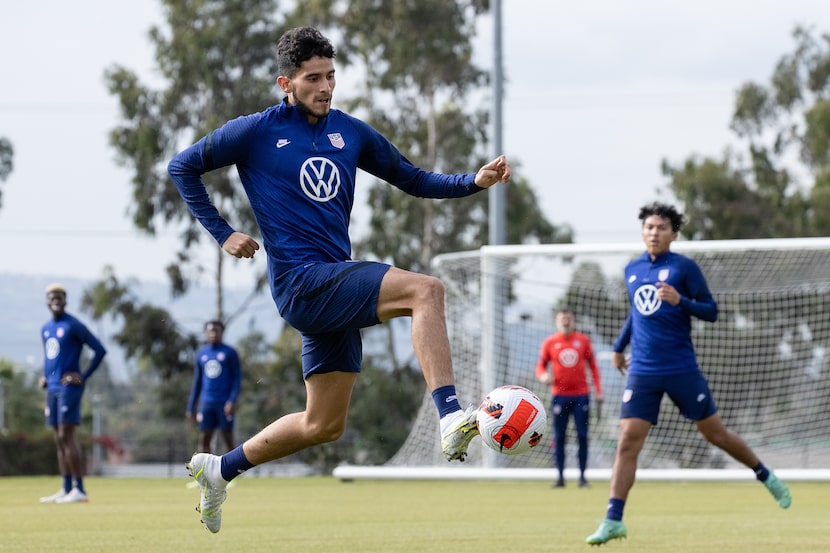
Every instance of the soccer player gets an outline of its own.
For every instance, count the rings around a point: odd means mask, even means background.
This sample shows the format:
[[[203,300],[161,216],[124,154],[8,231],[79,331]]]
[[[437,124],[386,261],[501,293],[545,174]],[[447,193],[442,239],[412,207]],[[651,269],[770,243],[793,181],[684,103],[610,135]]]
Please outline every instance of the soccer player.
[[[186,416],[190,421],[198,424],[200,436],[198,452],[210,452],[213,436],[216,429],[220,430],[228,452],[235,447],[233,436],[234,417],[241,384],[241,368],[237,350],[223,342],[224,324],[218,320],[212,320],[205,323],[204,330],[207,343],[196,352],[194,367],[194,376],[186,410]],[[195,411],[198,401],[198,412]]]
[[[351,394],[362,359],[360,329],[398,317],[410,317],[412,345],[438,410],[442,450],[447,460],[463,461],[470,441],[477,433],[474,408],[462,410],[456,394],[444,312],[444,288],[439,279],[377,262],[352,261],[348,229],[358,167],[409,194],[429,198],[465,197],[510,179],[512,169],[503,155],[482,166],[476,173],[447,175],[425,171],[413,165],[388,140],[364,122],[331,107],[335,83],[334,48],[327,38],[312,27],[290,29],[279,39],[277,47],[278,76],[276,82],[287,98],[262,112],[232,120],[173,157],[168,171],[191,212],[227,253],[238,258],[252,258],[260,245],[251,237],[235,230],[212,204],[201,177],[206,172],[235,164],[263,237],[272,296],[282,317],[302,334],[302,363],[307,394],[305,410],[283,416],[221,458],[207,453],[194,454],[187,466],[201,488],[200,512],[203,522],[211,532],[219,532],[227,483],[243,471],[318,444],[337,440],[344,431]]]
[[[655,202],[641,208],[639,218],[642,222],[642,238],[646,247],[645,253],[625,266],[625,277],[632,308],[613,347],[612,363],[623,374],[628,373],[620,411],[620,433],[610,486],[610,497],[605,518],[595,533],[586,538],[587,544],[596,545],[627,536],[627,529],[622,520],[625,502],[634,483],[638,457],[651,426],[657,424],[661,398],[667,394],[683,416],[693,421],[705,439],[754,471],[757,479],[764,484],[781,508],[787,509],[791,503],[790,490],[757,456],[739,435],[725,427],[705,378],[698,365],[691,337],[691,317],[714,323],[719,310],[699,266],[690,258],[671,252],[670,248],[684,221],[684,216],[673,206]],[[630,360],[626,359],[624,349],[631,344]]]
[[[43,325],[41,332],[44,349],[44,372],[39,381],[40,387],[47,390],[45,414],[47,424],[53,428],[56,440],[58,465],[63,477],[63,487],[55,494],[40,498],[41,503],[75,503],[89,501],[83,483],[84,473],[81,452],[75,430],[80,423],[82,398],[86,381],[98,367],[106,354],[104,346],[78,319],[65,312],[67,290],[60,284],[52,284],[46,288],[47,305],[53,318]],[[85,371],[80,371],[80,356],[85,344],[92,349],[93,355]]]
[[[565,487],[564,477],[566,434],[569,418],[573,416],[578,442],[578,459],[580,474],[579,487],[589,487],[588,482],[585,477],[588,455],[588,442],[590,391],[585,369],[590,369],[593,386],[598,404],[603,402],[600,373],[593,351],[591,340],[588,336],[575,330],[575,315],[570,309],[562,308],[556,312],[555,321],[557,332],[546,338],[542,344],[535,372],[537,378],[540,382],[551,385],[551,408],[554,437],[554,459],[559,475],[554,487]]]

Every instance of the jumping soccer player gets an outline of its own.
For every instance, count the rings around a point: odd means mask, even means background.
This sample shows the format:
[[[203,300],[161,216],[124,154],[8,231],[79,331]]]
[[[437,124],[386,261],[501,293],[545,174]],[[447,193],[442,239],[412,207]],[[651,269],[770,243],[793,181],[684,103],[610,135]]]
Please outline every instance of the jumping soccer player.
[[[718,309],[699,266],[690,258],[671,252],[670,247],[685,219],[673,206],[655,202],[641,208],[639,215],[646,252],[626,266],[625,275],[631,306],[630,313],[613,347],[613,364],[623,374],[629,371],[620,410],[620,432],[610,486],[610,497],[605,518],[595,533],[585,538],[588,544],[599,545],[628,535],[622,516],[628,494],[634,483],[638,457],[651,426],[657,424],[661,400],[666,393],[685,417],[695,422],[699,431],[705,439],[754,471],[758,480],[763,482],[780,507],[786,509],[792,503],[789,489],[757,456],[739,435],[727,429],[722,421],[704,375],[698,365],[691,337],[691,317],[715,323]],[[630,362],[625,358],[624,349],[631,344]]]
[[[588,457],[590,398],[590,390],[585,369],[590,369],[597,403],[601,404],[603,400],[600,372],[594,355],[591,341],[588,336],[575,330],[575,316],[571,310],[562,308],[557,311],[555,317],[557,332],[547,337],[542,344],[535,372],[537,378],[540,382],[551,385],[551,408],[554,437],[554,458],[558,473],[558,480],[554,483],[553,487],[564,487],[565,450],[568,421],[573,416],[578,442],[578,459],[580,474],[579,486],[584,488],[589,486],[585,473]]]
[[[210,452],[214,432],[219,428],[228,452],[235,447],[233,434],[236,405],[241,385],[241,368],[237,350],[223,342],[224,324],[217,319],[205,323],[204,330],[207,343],[196,352],[194,364],[194,376],[186,410],[186,418],[198,425],[200,435],[198,452]]]
[[[251,236],[235,231],[210,201],[201,174],[235,164],[262,234],[272,295],[281,316],[303,335],[302,363],[307,395],[305,411],[284,415],[222,458],[202,452],[194,455],[187,466],[201,488],[201,519],[211,532],[219,532],[227,483],[247,469],[291,454],[314,445],[337,440],[344,431],[351,394],[362,360],[360,329],[398,317],[411,317],[411,334],[414,350],[439,413],[442,448],[446,459],[463,461],[470,441],[476,434],[475,409],[462,410],[456,395],[444,311],[444,287],[438,279],[376,262],[352,261],[348,228],[353,204],[356,172],[359,168],[414,196],[429,198],[463,198],[511,178],[511,168],[503,155],[484,165],[474,174],[443,175],[416,168],[384,137],[367,124],[330,106],[335,85],[334,49],[329,40],[313,27],[288,30],[278,41],[278,86],[287,96],[281,104],[255,114],[234,119],[175,156],[168,166],[169,173],[191,212],[227,253],[239,258],[252,258],[260,246]]]
[[[106,350],[98,339],[76,318],[65,312],[66,300],[66,290],[61,284],[52,284],[46,288],[47,305],[53,318],[43,325],[41,332],[44,349],[44,372],[40,379],[40,386],[47,390],[45,413],[47,424],[53,428],[56,440],[58,465],[63,477],[63,487],[55,494],[40,498],[41,503],[73,503],[89,501],[83,483],[84,472],[80,447],[76,433],[81,417],[81,403],[85,383],[100,364],[106,354]],[[93,355],[84,373],[80,371],[80,357],[84,344],[93,349]]]

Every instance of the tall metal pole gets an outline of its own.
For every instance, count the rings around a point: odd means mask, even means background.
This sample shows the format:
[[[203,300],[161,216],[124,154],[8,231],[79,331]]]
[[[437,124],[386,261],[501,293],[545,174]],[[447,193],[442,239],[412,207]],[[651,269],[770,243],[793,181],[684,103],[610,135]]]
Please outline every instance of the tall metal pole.
[[[504,304],[506,300],[506,281],[497,259],[486,255],[482,250],[481,261],[481,271],[482,285],[481,308],[483,317],[483,350],[480,371],[481,376],[482,394],[486,394],[497,386],[505,383],[498,380],[499,369],[505,369],[508,358],[506,347],[504,320]],[[501,0],[494,0],[491,4],[493,12],[494,26],[493,111],[493,130],[492,141],[494,149],[494,157],[503,154],[502,131],[502,100],[503,86],[502,57],[502,31]],[[489,243],[494,246],[506,243],[505,204],[505,187],[498,183],[488,189],[489,217]],[[503,465],[505,460],[492,450],[486,450],[483,459],[483,466],[494,467]]]
[[[92,430],[94,439],[93,446],[93,474],[101,474],[102,470],[102,452],[101,439],[103,432],[102,396],[98,392],[92,395],[93,419],[93,426]]]
[[[492,140],[494,152],[493,157],[503,154],[502,127],[502,97],[503,93],[502,30],[501,0],[493,0],[491,4],[493,12],[494,24],[494,42],[493,93],[494,99],[492,112],[493,122],[493,131]],[[497,184],[488,190],[489,212],[489,244],[494,245],[506,244],[505,218],[505,190],[503,186]]]

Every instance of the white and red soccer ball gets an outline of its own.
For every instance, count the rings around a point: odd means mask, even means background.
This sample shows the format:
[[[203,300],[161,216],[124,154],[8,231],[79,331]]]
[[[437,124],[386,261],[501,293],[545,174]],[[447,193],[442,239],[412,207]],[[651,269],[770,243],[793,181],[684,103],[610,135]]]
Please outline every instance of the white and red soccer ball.
[[[477,425],[482,441],[490,448],[500,453],[514,455],[526,452],[540,443],[547,426],[547,420],[545,408],[538,396],[528,389],[520,386],[510,385],[495,388],[482,401],[477,414]]]

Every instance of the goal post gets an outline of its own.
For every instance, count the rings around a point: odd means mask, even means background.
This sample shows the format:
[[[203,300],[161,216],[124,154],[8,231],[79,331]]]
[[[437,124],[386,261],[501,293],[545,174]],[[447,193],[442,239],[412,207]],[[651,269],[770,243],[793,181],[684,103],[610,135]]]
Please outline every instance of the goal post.
[[[720,308],[716,324],[693,320],[693,339],[700,365],[711,386],[720,413],[728,427],[741,435],[765,463],[788,476],[827,478],[830,471],[830,238],[706,241],[675,241],[671,250],[696,259]],[[445,285],[447,323],[457,387],[461,404],[478,404],[489,390],[503,384],[520,384],[536,392],[549,408],[550,390],[535,380],[534,370],[542,340],[554,331],[553,316],[556,308],[566,306],[575,312],[577,329],[591,337],[598,360],[606,399],[600,414],[592,398],[588,466],[596,479],[610,474],[616,446],[619,407],[625,380],[610,363],[611,346],[628,314],[629,303],[623,279],[624,265],[644,252],[642,243],[486,246],[477,251],[446,254],[434,258],[434,273]],[[491,451],[474,438],[466,463],[447,463],[441,454],[436,412],[430,395],[426,393],[405,444],[384,467],[338,467],[334,474],[341,478],[427,474],[437,477],[463,478],[473,474],[552,479],[551,428],[540,446],[525,454],[507,457]],[[750,471],[701,438],[694,425],[682,417],[668,399],[664,399],[658,425],[653,428],[639,459],[638,478],[671,474],[684,478],[718,478]],[[576,468],[576,439],[571,423],[566,448],[566,467]]]

